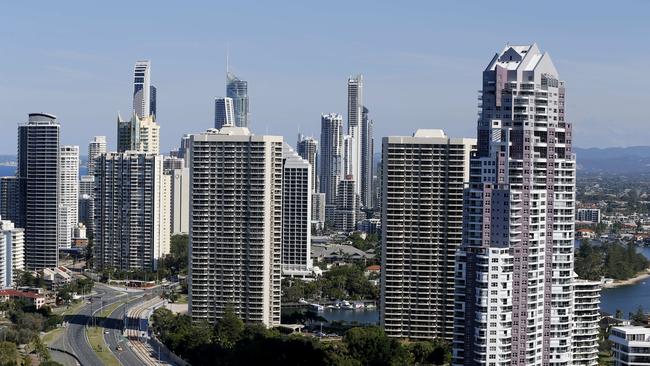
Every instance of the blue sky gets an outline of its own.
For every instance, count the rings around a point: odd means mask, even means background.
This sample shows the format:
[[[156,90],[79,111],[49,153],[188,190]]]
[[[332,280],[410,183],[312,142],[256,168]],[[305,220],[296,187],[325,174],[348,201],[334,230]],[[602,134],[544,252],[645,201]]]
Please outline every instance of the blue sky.
[[[581,147],[648,145],[648,132],[650,92],[649,1],[602,2],[543,1],[527,8],[523,2],[345,1],[266,1],[192,2],[188,1],[24,2],[5,3],[0,14],[0,153],[13,154],[16,150],[16,124],[25,121],[28,113],[39,111],[56,114],[62,126],[62,143],[80,145],[83,155],[93,135],[108,135],[110,148],[115,146],[115,119],[118,111],[127,116],[131,110],[131,80],[133,65],[137,59],[152,59],[152,79],[158,90],[158,113],[164,153],[177,144],[182,134],[203,131],[213,124],[213,97],[225,94],[225,49],[229,44],[231,70],[249,82],[252,132],[283,135],[292,145],[299,130],[318,137],[321,112],[346,112],[346,80],[349,75],[363,72],[365,79],[365,101],[375,122],[375,137],[399,134],[410,135],[416,128],[442,128],[451,136],[475,137],[477,98],[482,69],[505,43],[518,44],[537,42],[542,49],[549,52],[567,86],[567,118],[574,123],[574,142]]]

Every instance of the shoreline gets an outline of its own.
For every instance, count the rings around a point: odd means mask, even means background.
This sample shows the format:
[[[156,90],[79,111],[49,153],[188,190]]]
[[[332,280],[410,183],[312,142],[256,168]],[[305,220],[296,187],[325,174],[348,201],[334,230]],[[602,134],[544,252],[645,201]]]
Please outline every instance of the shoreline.
[[[650,278],[650,268],[648,268],[644,271],[639,273],[635,276],[631,278],[625,280],[621,280],[615,281],[610,283],[602,284],[603,289],[615,288],[625,286],[632,285],[645,279]]]

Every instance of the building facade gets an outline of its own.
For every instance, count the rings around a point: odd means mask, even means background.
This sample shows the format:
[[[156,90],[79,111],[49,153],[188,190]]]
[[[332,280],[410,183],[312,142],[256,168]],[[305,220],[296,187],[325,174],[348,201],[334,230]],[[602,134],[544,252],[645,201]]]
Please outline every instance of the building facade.
[[[576,210],[576,221],[581,222],[586,222],[596,224],[600,223],[601,220],[600,209],[594,208],[580,208]]]
[[[78,224],[79,174],[79,146],[61,146],[60,155],[59,178],[59,225],[58,234],[59,238],[58,243],[59,247],[66,248],[70,248],[72,240],[72,231]]]
[[[95,179],[93,246],[96,269],[114,268],[122,271],[137,270],[157,270],[159,258],[169,253],[170,247],[170,229],[169,224],[170,201],[169,176],[163,175],[162,156],[154,154],[128,151],[123,153],[113,152],[101,155],[97,160]]]
[[[365,208],[374,208],[374,194],[373,187],[374,165],[374,121],[369,118],[369,112],[368,108],[364,106],[362,109],[361,130],[361,152],[360,156],[361,160],[360,167],[360,191],[361,205]]]
[[[160,125],[155,121],[155,117],[152,115],[145,117],[140,117],[134,113],[129,121],[123,120],[118,114],[117,125],[117,130],[118,152],[133,151],[152,153],[159,154],[160,148]]]
[[[218,129],[222,128],[224,126],[235,126],[235,120],[233,103],[233,99],[229,97],[222,97],[220,98],[215,98],[215,120],[214,127]]]
[[[106,149],[107,145],[106,136],[94,136],[92,142],[91,140],[88,146],[88,151],[87,174],[92,176],[94,173],[94,168],[95,164],[94,161],[100,154],[106,153]]]
[[[152,105],[152,97],[154,98],[154,102],[153,105],[155,109],[155,91],[152,95],[151,90],[152,87],[150,77],[151,62],[148,60],[144,60],[140,61],[137,61],[134,68],[134,75],[133,108],[134,113],[141,118],[147,117],[153,114]]]
[[[282,181],[283,175],[282,138],[278,136],[251,135],[247,128],[235,127],[225,127],[219,130],[214,129],[201,134],[192,135],[190,145],[190,258],[188,282],[190,291],[189,310],[193,320],[214,323],[222,316],[227,307],[232,306],[241,319],[247,322],[261,323],[268,327],[280,325],[282,226]]]
[[[592,366],[598,365],[600,324],[600,303],[601,283],[598,281],[576,280],[574,282],[574,292],[575,296],[574,305],[573,349],[573,365]]]
[[[442,130],[419,130],[412,136],[392,136],[383,138],[382,160],[385,177],[383,182],[382,227],[383,270],[381,274],[381,323],[388,336],[411,338],[443,338],[449,340],[453,339],[455,254],[461,244],[463,209],[463,190],[469,178],[469,167],[470,155],[476,143],[475,139],[447,137]]]
[[[308,161],[311,166],[312,174],[312,185],[311,187],[312,193],[319,192],[318,173],[318,141],[312,137],[307,137],[299,133],[296,149],[299,156]]]
[[[456,259],[456,304],[453,352],[453,365],[573,365],[573,345],[572,330],[574,306],[573,275],[575,180],[575,157],[572,151],[572,125],[565,120],[565,88],[549,56],[534,45],[508,46],[493,57],[483,74],[483,89],[480,95],[477,152],[471,162],[469,188],[465,191],[463,237],[463,245]]]
[[[352,176],[349,176],[338,182],[336,208],[334,214],[334,225],[337,230],[345,232],[350,232],[355,230],[357,221],[358,197],[355,193],[355,189],[356,183]]]
[[[320,160],[320,192],[326,194],[326,205],[336,205],[337,190],[338,184],[342,177],[343,132],[342,115],[332,113],[321,116],[321,136],[320,141],[321,143],[319,156]]]
[[[286,142],[283,147],[282,214],[282,269],[283,275],[292,275],[305,276],[311,274],[312,270],[311,249],[311,225],[312,195],[311,191],[312,185],[312,169],[310,163],[295,152]]]
[[[312,227],[318,230],[322,230],[324,227],[326,219],[325,209],[326,205],[326,199],[324,193],[312,193],[312,209],[311,213],[312,217]]]
[[[635,326],[618,326],[611,328],[609,340],[612,344],[611,348],[612,350],[613,366],[623,366],[650,365],[650,328]]]
[[[171,234],[189,234],[189,200],[190,196],[189,175],[189,168],[185,166],[185,160],[178,158],[165,158],[164,166],[165,175],[169,175],[171,182],[171,200],[170,202]]]
[[[0,289],[5,288],[14,287],[18,272],[24,270],[24,265],[25,261],[24,254],[24,229],[15,227],[13,223],[8,220],[3,220],[0,216]]]
[[[347,87],[347,93],[348,99],[347,110],[348,116],[347,135],[349,136],[348,147],[345,151],[345,155],[344,160],[347,161],[344,176],[351,176],[355,183],[355,194],[360,196],[361,188],[361,170],[362,142],[364,138],[362,126],[363,122],[363,75],[356,75],[358,76],[348,78]]]
[[[17,175],[20,179],[19,213],[22,217],[17,221],[24,223],[25,235],[25,266],[27,270],[37,270],[42,268],[58,266],[59,171],[60,157],[60,126],[53,115],[42,113],[31,113],[27,123],[18,126],[18,164]]]
[[[237,127],[249,127],[249,119],[250,115],[249,108],[248,85],[247,81],[242,80],[228,71],[227,76],[226,92],[227,96],[232,99],[234,114],[234,125]]]
[[[0,216],[15,223],[19,227],[25,227],[24,216],[21,210],[24,209],[24,205],[21,201],[21,184],[22,179],[16,176],[5,176],[0,178]]]

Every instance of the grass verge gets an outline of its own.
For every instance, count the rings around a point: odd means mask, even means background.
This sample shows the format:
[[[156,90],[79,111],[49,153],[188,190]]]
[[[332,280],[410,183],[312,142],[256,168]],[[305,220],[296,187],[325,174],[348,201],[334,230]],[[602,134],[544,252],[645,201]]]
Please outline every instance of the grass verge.
[[[119,362],[105,343],[103,334],[104,328],[100,327],[89,327],[87,331],[88,339],[93,350],[100,359],[103,365],[112,366],[120,366]]]

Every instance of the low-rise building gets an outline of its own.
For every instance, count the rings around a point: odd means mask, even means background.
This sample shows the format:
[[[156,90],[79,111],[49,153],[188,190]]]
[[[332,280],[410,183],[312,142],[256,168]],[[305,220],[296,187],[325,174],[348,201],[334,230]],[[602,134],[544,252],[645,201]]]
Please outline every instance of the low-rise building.
[[[71,282],[73,278],[73,273],[65,267],[61,266],[60,267],[48,268],[44,268],[41,272],[42,277],[46,286],[48,290],[55,290]]]
[[[650,328],[635,326],[618,326],[612,328],[610,334],[609,339],[612,343],[612,350],[613,366],[650,365]]]
[[[596,208],[578,208],[576,211],[576,222],[587,222],[597,224],[601,221],[600,209]]]
[[[363,251],[352,246],[339,244],[321,245],[316,244],[311,246],[311,252],[312,258],[318,261],[325,261],[330,263],[339,261],[348,262],[360,261],[374,258],[374,254],[370,254]]]
[[[12,300],[25,300],[28,305],[35,306],[36,309],[38,309],[45,305],[46,299],[45,295],[36,292],[16,290],[17,289],[7,289],[3,290],[0,290],[0,302],[4,302]]]

